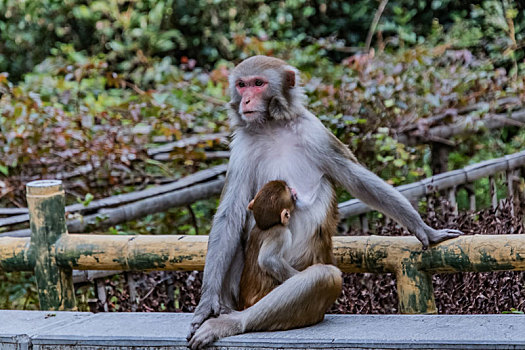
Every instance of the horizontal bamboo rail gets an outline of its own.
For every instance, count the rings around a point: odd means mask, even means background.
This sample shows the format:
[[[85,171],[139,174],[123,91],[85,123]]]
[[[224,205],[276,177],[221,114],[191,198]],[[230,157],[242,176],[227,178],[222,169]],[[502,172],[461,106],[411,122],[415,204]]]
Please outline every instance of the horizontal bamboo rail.
[[[146,214],[150,214],[156,210],[170,208],[170,205],[184,205],[192,203],[197,200],[207,198],[221,192],[224,181],[215,182],[217,178],[221,179],[225,174],[227,169],[227,165],[219,165],[208,169],[200,171],[180,179],[174,182],[149,188],[139,191],[116,195],[109,197],[95,200],[87,205],[79,203],[73,204],[66,207],[66,211],[70,213],[89,213],[96,212],[98,213],[86,216],[80,221],[72,221],[68,222],[68,230],[71,232],[83,232],[81,231],[74,231],[85,227],[80,226],[79,222],[85,226],[91,221],[96,221],[97,217],[102,217],[118,210],[128,212],[133,212],[133,215],[137,215],[135,207],[150,209]],[[0,218],[0,227],[23,223],[29,221],[28,209],[23,208],[9,209],[0,208],[0,213],[18,213],[22,214],[6,218]],[[211,183],[211,192],[203,191],[202,188],[209,188]],[[160,205],[157,203],[162,203],[161,208],[156,208]],[[152,205],[157,207],[152,209]],[[193,195],[187,195],[188,192]]]
[[[510,155],[485,161],[468,166],[462,169],[450,171],[427,178],[417,182],[396,187],[397,190],[412,202],[416,201],[425,196],[437,191],[451,189],[463,185],[467,185],[481,178],[492,176],[498,173],[506,171],[511,171],[525,166],[525,151],[521,151]],[[339,204],[340,217],[343,218],[364,214],[373,210],[358,199],[353,199]]]
[[[507,111],[504,113],[489,113],[482,115],[456,118],[457,120],[450,124],[434,126],[426,130],[422,131],[417,128],[408,132],[397,135],[397,141],[411,146],[427,142],[437,141],[447,143],[448,139],[454,136],[470,133],[475,133],[481,130],[485,130],[498,129],[510,125],[521,127],[525,126],[525,110],[522,109],[514,112]],[[448,114],[450,117],[454,114]],[[449,141],[450,144],[454,143]]]
[[[65,223],[64,195],[60,181],[41,181],[28,184],[27,189],[31,220],[32,237],[0,237],[0,271],[35,271],[41,308],[52,310],[72,310],[75,306],[72,279],[72,270],[203,270],[207,248],[207,236],[131,236],[68,234]],[[334,238],[334,252],[338,266],[344,272],[395,273],[399,299],[400,313],[436,313],[431,276],[434,273],[498,271],[509,270],[525,271],[525,235],[475,235],[461,237],[441,243],[423,251],[417,238],[409,237],[352,236]]]
[[[436,273],[505,271],[512,270],[525,271],[525,235],[475,235],[461,237],[438,244],[426,250],[422,250],[419,241],[413,237],[351,236],[334,238],[334,251],[338,267],[344,272],[355,273],[394,273],[397,279],[400,308],[401,313],[436,313],[433,297],[431,274]],[[54,249],[57,265],[64,268],[83,270],[145,271],[152,270],[203,270],[207,248],[207,236],[125,236],[66,234],[56,242]],[[5,271],[33,270],[35,265],[35,254],[29,254],[30,238],[0,238],[0,268]]]
[[[413,236],[396,237],[371,235],[372,236],[337,236],[333,238],[334,252],[338,266],[343,272],[354,273],[379,273],[396,272],[401,263],[400,259],[404,252],[409,252],[413,261],[425,271],[434,273],[479,272],[514,270],[525,270],[525,235],[473,235],[463,236],[437,244],[423,251],[420,242]],[[76,234],[66,234],[55,243],[54,248],[57,264],[80,270],[103,270],[126,271],[134,270],[203,271],[209,236],[163,235],[159,236],[94,235]],[[32,270],[35,264],[35,257],[30,248],[30,238],[19,238],[5,237],[0,239],[0,271]]]

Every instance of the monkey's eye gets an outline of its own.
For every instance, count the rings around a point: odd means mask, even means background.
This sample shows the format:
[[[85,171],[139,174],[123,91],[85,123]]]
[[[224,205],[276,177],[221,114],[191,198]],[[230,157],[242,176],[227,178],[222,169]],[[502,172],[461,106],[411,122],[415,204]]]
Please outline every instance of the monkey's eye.
[[[238,85],[241,89],[242,88],[246,86],[244,82],[243,83],[242,81],[238,83]]]
[[[260,87],[261,86],[265,83],[261,80],[259,79],[258,79],[255,81],[255,85]]]

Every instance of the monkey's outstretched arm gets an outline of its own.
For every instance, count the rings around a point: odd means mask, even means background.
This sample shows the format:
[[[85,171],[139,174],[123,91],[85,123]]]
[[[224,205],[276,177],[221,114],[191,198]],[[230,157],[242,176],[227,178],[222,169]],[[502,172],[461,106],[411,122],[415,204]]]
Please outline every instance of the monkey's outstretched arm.
[[[324,158],[329,159],[327,163],[329,175],[338,183],[342,185],[345,189],[371,207],[380,211],[397,221],[415,235],[422,243],[424,248],[428,247],[429,243],[437,243],[447,239],[457,237],[463,233],[461,231],[448,229],[436,230],[426,225],[417,212],[403,195],[376,175],[354,161],[355,159],[347,155],[350,151],[339,141],[334,136],[331,140],[332,155]]]
[[[260,249],[258,259],[258,263],[260,267],[274,278],[280,283],[281,283],[299,272],[289,264],[284,257],[284,250],[289,248],[283,233],[275,236],[275,238],[267,240],[263,243]],[[287,233],[291,235],[290,230],[286,229]]]
[[[246,218],[247,206],[252,195],[251,190],[250,173],[245,169],[249,167],[234,166],[230,163],[219,206],[215,215],[209,237],[200,301],[195,311],[191,324],[190,333],[187,338],[190,339],[203,322],[210,317],[219,315],[221,309],[220,296],[226,274],[238,249],[240,249],[241,235]]]

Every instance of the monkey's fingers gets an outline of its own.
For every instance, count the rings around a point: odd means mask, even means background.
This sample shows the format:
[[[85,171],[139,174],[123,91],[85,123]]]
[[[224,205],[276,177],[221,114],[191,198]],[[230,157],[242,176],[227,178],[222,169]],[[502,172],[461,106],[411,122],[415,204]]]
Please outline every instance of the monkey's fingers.
[[[449,231],[447,232],[451,235],[454,235],[454,237],[457,237],[464,234],[462,231],[454,229],[446,229],[443,231]]]
[[[453,229],[442,229],[440,230],[435,230],[435,232],[431,235],[429,235],[429,239],[432,244],[435,244],[443,241],[449,239],[459,237],[459,236],[464,234],[462,231]]]

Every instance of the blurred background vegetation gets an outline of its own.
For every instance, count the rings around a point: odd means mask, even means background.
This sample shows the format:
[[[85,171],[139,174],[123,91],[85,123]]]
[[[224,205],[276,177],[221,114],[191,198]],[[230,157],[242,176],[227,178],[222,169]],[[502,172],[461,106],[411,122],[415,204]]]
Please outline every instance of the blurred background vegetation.
[[[1,32],[0,71],[10,72],[12,80],[17,81],[48,57],[63,57],[76,52],[88,57],[98,57],[108,63],[108,69],[127,74],[136,73],[137,82],[151,82],[137,79],[152,60],[169,57],[172,64],[180,64],[183,57],[195,58],[197,66],[212,69],[220,60],[237,60],[259,51],[276,53],[292,46],[304,48],[313,45],[300,61],[301,65],[317,65],[316,52],[336,63],[348,56],[349,49],[362,50],[380,2],[361,0],[353,2],[294,0],[265,2],[261,1],[204,0],[128,1],[117,0],[99,1],[53,0],[31,1],[3,0],[0,4],[0,28]],[[491,59],[496,65],[510,68],[523,59],[522,43],[525,20],[524,3],[507,0],[495,1],[486,0],[465,2],[450,0],[397,0],[388,2],[375,29],[374,46],[387,47],[392,50],[424,44],[434,45],[446,43],[458,48],[465,48]]]
[[[304,85],[309,98],[308,106],[369,168],[394,185],[412,182],[436,173],[431,164],[432,143],[407,144],[399,142],[397,135],[409,129],[428,127],[438,115],[440,126],[461,119],[473,121],[471,130],[446,142],[449,169],[456,169],[475,162],[522,150],[525,143],[525,129],[516,124],[493,130],[478,129],[476,120],[495,113],[508,114],[521,109],[525,93],[525,4],[520,1],[502,0],[458,1],[450,0],[330,1],[292,0],[280,1],[184,0],[133,1],[117,0],[95,1],[67,0],[0,0],[0,208],[26,207],[24,183],[38,177],[53,178],[90,164],[92,171],[67,178],[66,189],[68,203],[84,202],[168,182],[193,172],[226,162],[222,157],[208,157],[209,152],[228,150],[219,138],[175,149],[160,161],[148,155],[148,150],[163,144],[197,135],[229,132],[224,103],[227,99],[227,71],[241,60],[255,54],[276,55],[301,69]],[[110,228],[110,233],[173,234],[206,234],[218,200],[214,198]],[[36,308],[36,296],[30,274],[1,274],[0,279],[0,308]],[[490,203],[485,185],[477,189],[478,203]],[[460,208],[468,208],[467,197],[458,197]],[[340,192],[340,200],[349,199],[348,194]],[[0,227],[0,233],[17,227]]]

